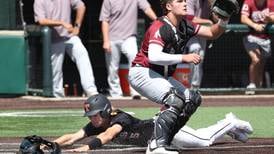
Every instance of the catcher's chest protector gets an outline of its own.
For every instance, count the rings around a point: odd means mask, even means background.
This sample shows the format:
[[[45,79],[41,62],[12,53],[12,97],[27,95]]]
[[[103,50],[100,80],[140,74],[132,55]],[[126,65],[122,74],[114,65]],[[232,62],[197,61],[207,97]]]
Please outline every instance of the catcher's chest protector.
[[[165,43],[165,45],[163,48],[163,52],[170,54],[182,54],[184,51],[185,46],[188,41],[194,34],[194,26],[184,20],[181,21],[178,27],[178,28],[173,27],[169,21],[165,17],[161,18],[160,17],[160,21],[164,23],[164,24],[159,30],[162,39]],[[158,73],[166,77],[168,76],[172,76],[176,69],[176,64],[167,66],[167,71],[164,66],[159,65],[151,64],[151,68]]]
[[[181,54],[188,40],[190,39],[194,32],[194,28],[190,25],[184,20],[181,21],[178,27],[175,31],[173,26],[172,28],[171,23],[167,23],[170,22],[163,18],[161,21],[165,24],[160,28],[160,33],[162,38],[165,43],[165,45],[163,51],[163,52],[171,54]]]

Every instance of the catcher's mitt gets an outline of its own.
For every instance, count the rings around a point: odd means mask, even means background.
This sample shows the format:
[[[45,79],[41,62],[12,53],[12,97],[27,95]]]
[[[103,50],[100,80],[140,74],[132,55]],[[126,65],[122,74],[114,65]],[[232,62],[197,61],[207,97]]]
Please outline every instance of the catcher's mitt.
[[[226,19],[230,18],[232,14],[236,14],[238,13],[240,9],[239,4],[237,0],[214,0],[212,4],[212,12],[218,15],[220,17],[218,18]]]
[[[40,149],[41,144],[42,145],[45,145],[47,150],[51,153],[49,154],[61,154],[61,150],[58,144],[57,143],[48,141],[39,136],[34,135],[32,136],[28,136],[23,139],[20,145],[19,152],[19,154],[44,154],[43,150]]]

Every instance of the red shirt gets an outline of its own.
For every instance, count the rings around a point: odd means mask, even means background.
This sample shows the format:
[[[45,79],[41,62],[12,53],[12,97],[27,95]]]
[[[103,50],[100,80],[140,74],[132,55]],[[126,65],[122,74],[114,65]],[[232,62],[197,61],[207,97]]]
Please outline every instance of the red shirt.
[[[266,5],[260,8],[256,5],[255,0],[245,0],[242,7],[241,13],[242,15],[246,15],[254,22],[260,24],[264,24],[263,20],[265,19],[263,17],[264,15],[266,13],[270,15],[274,15],[274,1],[272,0],[266,0]],[[263,33],[265,34],[260,34],[253,32],[251,32],[251,34],[261,38],[268,38],[269,36],[270,35]]]

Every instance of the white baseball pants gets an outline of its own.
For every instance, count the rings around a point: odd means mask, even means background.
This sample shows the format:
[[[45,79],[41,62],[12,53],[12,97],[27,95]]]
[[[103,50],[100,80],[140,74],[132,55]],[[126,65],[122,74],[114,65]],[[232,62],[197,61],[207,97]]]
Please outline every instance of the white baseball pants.
[[[95,84],[93,72],[90,61],[88,53],[86,49],[78,36],[74,36],[69,39],[65,41],[61,41],[52,43],[51,50],[52,53],[51,58],[52,67],[53,83],[53,93],[55,97],[64,97],[63,82],[63,73],[62,68],[65,55],[65,52],[67,52],[73,62],[75,63],[80,74],[81,84],[85,92],[88,96],[91,95],[98,93]]]
[[[135,35],[130,37],[124,40],[121,40],[111,41],[111,53],[107,53],[105,54],[106,62],[108,73],[108,78],[109,90],[110,96],[114,97],[121,96],[123,95],[120,84],[120,80],[118,74],[119,67],[121,55],[122,52],[127,58],[128,60],[129,69],[131,66],[131,64],[135,57],[138,51],[137,43]],[[136,92],[131,88],[131,95],[135,95]]]

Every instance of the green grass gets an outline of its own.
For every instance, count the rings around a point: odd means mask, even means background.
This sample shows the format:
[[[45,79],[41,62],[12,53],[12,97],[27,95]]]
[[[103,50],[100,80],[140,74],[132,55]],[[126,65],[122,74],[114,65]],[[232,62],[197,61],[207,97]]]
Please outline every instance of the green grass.
[[[216,108],[208,107],[203,107],[205,108],[200,108],[192,117],[188,124],[193,127],[195,128],[204,127],[213,124],[224,117],[226,113],[232,112],[238,117],[243,120],[248,121],[250,122],[254,130],[254,133],[250,136],[253,137],[274,137],[274,108],[272,107],[220,107]]]
[[[48,114],[52,116],[50,117],[4,117],[0,115],[0,137],[23,137],[29,135],[54,136],[59,136],[65,133],[69,133],[74,132],[81,128],[88,122],[88,118],[83,118],[81,110],[54,110],[59,112],[66,111],[71,111],[76,113],[73,115],[67,114],[63,114],[56,116],[53,114]],[[274,137],[274,107],[200,107],[197,111],[192,117],[188,124],[194,128],[206,127],[217,122],[218,120],[223,119],[226,113],[232,112],[238,116],[239,118],[250,122],[254,129],[254,134],[250,137]],[[156,108],[146,108],[142,109],[138,108],[125,108],[124,111],[134,112],[136,116],[142,119],[146,119],[152,117],[160,109]],[[1,111],[0,109],[0,113],[13,112],[11,111]],[[21,110],[15,110],[18,111],[23,111]]]

